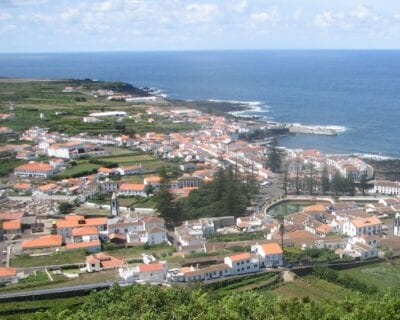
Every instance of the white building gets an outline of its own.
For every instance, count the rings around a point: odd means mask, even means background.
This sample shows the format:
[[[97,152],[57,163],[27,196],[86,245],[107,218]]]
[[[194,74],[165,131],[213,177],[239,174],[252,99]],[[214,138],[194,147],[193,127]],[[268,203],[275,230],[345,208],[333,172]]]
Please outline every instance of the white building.
[[[231,275],[236,275],[249,273],[258,272],[259,270],[259,261],[258,257],[253,256],[249,253],[240,253],[225,257],[224,262],[230,267],[231,271]]]
[[[105,112],[91,113],[88,115],[91,117],[126,117],[127,115],[128,114],[124,111],[107,111],[109,112]]]
[[[283,265],[283,251],[279,244],[277,243],[268,243],[261,245],[257,245],[252,248],[252,251],[254,251],[259,255],[260,267],[264,267],[281,266]]]
[[[147,264],[143,264],[130,268],[128,267],[119,269],[119,274],[125,281],[130,282],[163,282],[166,277],[168,269],[167,268],[167,264],[164,260],[159,263]]]
[[[22,177],[22,178],[26,177],[41,178],[47,178],[53,175],[54,174],[54,170],[52,166],[50,164],[41,162],[32,162],[19,166],[15,168],[14,172],[17,177]]]
[[[393,195],[400,195],[400,182],[396,182],[380,180],[376,180],[374,184],[374,193],[378,194]]]
[[[349,236],[375,235],[379,235],[382,231],[382,227],[383,223],[379,219],[379,218],[375,216],[364,218],[359,218],[350,220],[348,219],[343,225],[342,233]]]

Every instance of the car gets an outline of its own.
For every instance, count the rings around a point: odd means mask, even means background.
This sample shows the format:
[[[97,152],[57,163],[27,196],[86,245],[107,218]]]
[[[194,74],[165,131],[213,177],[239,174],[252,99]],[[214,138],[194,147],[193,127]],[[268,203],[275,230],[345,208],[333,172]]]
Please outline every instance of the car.
[[[272,183],[268,181],[264,181],[260,183],[260,186],[267,186],[271,184]]]
[[[3,255],[7,255],[7,250],[3,250],[2,253]]]

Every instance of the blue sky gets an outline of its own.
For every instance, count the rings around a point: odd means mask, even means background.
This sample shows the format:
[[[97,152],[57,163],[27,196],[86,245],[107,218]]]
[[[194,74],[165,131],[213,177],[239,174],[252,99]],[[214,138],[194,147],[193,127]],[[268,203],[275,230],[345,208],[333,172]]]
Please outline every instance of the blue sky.
[[[184,0],[0,0],[0,52],[37,52],[169,50],[246,49],[277,49],[288,48],[292,49],[323,48],[354,49],[358,48],[379,49],[400,49],[400,0],[366,0],[362,1],[344,0],[223,0],[218,1]]]

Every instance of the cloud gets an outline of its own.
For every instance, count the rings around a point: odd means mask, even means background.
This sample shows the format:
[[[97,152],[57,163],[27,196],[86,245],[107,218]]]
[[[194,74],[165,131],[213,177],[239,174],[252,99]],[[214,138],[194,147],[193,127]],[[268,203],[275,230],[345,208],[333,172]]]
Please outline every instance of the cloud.
[[[271,23],[273,24],[277,22],[279,18],[279,13],[277,9],[278,8],[271,8],[268,10],[253,13],[249,16],[253,24]]]
[[[233,10],[238,13],[243,13],[241,12],[245,11],[249,4],[247,0],[240,0],[240,1],[233,5]]]
[[[360,5],[348,12],[334,12],[330,10],[315,14],[314,21],[315,26],[322,28],[338,27],[339,28],[348,29],[358,27],[365,25],[372,25],[382,20],[382,17],[378,14],[374,12],[371,8],[365,5]]]
[[[220,13],[218,6],[213,4],[199,3],[195,3],[187,5],[186,4],[185,10],[186,15],[186,19],[185,20],[189,23],[200,23],[209,22],[215,19]]]
[[[0,21],[10,20],[11,19],[11,15],[9,13],[5,12],[0,12]]]

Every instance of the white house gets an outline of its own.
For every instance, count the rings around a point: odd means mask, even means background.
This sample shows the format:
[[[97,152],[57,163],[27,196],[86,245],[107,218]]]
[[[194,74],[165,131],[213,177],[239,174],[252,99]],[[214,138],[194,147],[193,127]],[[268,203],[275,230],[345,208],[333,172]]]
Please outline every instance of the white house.
[[[11,283],[17,283],[18,281],[17,269],[12,267],[0,267],[0,284]]]
[[[15,168],[14,172],[17,177],[24,177],[43,178],[47,178],[53,175],[54,174],[54,170],[52,166],[50,164],[41,162],[29,162],[31,163],[24,164],[19,166]]]
[[[252,251],[254,251],[259,255],[260,267],[264,267],[281,266],[283,265],[283,251],[279,244],[277,243],[268,243],[261,245],[257,245],[252,248]]]
[[[133,184],[125,183],[120,185],[118,193],[120,195],[128,195],[145,197],[147,196],[145,191],[145,187],[144,184]]]
[[[86,257],[86,271],[88,272],[103,271],[101,270],[113,269],[122,267],[125,263],[125,260],[111,256],[103,252],[101,252],[96,254],[90,255]]]
[[[348,219],[343,225],[342,232],[346,235],[351,236],[374,235],[379,235],[382,231],[382,227],[383,223],[379,219],[379,218],[375,216],[371,216],[366,218],[359,218],[350,220]]]
[[[396,182],[381,180],[376,180],[374,184],[374,193],[380,194],[391,195],[400,195],[400,182]]]
[[[140,281],[141,282],[161,282],[165,280],[168,271],[167,264],[164,260],[159,263],[147,264],[141,264],[137,266],[130,268],[122,268],[119,270],[119,274],[125,281],[130,282]]]
[[[240,253],[225,257],[224,262],[230,267],[231,271],[231,275],[236,275],[249,273],[258,272],[259,270],[259,260],[258,258],[253,256],[249,253]]]

